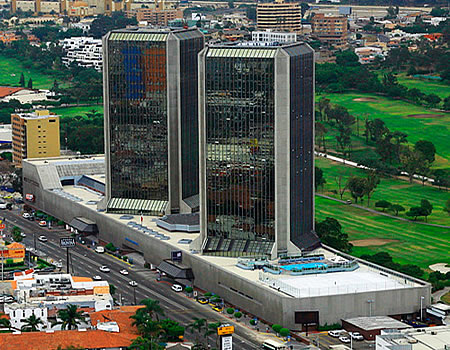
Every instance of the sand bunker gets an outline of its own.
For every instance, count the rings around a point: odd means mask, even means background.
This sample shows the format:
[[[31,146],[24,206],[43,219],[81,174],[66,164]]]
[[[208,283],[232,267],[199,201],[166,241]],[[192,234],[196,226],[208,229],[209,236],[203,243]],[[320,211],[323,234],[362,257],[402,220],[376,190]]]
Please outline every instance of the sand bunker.
[[[368,239],[356,240],[349,242],[353,244],[353,246],[360,247],[375,246],[379,246],[394,242],[397,242],[397,240],[387,239],[381,239],[376,238],[372,239]]]
[[[411,114],[407,116],[409,117],[416,118],[439,118],[444,116],[440,114]]]
[[[450,272],[450,267],[447,266],[450,264],[446,263],[439,263],[431,265],[430,264],[429,268],[434,271],[439,271],[443,273],[445,273]]]
[[[353,101],[360,102],[370,102],[377,101],[377,99],[372,97],[365,97],[363,98],[357,98],[353,99]]]

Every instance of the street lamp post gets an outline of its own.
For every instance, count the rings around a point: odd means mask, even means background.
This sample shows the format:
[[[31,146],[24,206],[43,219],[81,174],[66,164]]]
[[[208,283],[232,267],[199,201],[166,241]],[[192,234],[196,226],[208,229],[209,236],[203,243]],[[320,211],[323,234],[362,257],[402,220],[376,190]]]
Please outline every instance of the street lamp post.
[[[367,300],[367,302],[369,305],[369,317],[373,316],[372,315],[372,303],[374,303],[374,300],[370,299],[371,300]]]
[[[424,296],[421,296],[420,299],[420,320],[423,321],[423,304]]]

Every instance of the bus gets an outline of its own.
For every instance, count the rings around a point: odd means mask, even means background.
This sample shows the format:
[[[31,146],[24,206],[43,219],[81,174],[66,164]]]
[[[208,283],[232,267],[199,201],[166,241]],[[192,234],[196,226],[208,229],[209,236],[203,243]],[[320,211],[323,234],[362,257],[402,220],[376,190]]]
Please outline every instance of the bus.
[[[262,345],[261,349],[266,350],[289,350],[289,348],[285,345],[284,344],[274,340],[269,339],[265,341],[264,341]]]

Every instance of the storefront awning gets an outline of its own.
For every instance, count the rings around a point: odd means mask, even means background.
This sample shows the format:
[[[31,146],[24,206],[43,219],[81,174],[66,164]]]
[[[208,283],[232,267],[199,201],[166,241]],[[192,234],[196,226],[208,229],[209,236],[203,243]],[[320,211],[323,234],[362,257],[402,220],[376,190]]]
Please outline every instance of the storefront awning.
[[[87,233],[98,233],[98,229],[96,223],[93,221],[89,219],[82,217],[76,217],[72,219],[72,221],[68,225],[76,229],[80,232]]]
[[[161,264],[156,268],[161,272],[163,272],[168,276],[178,281],[192,281],[194,278],[194,276],[191,268],[183,265],[181,264],[175,263],[169,260],[165,260],[161,262]]]

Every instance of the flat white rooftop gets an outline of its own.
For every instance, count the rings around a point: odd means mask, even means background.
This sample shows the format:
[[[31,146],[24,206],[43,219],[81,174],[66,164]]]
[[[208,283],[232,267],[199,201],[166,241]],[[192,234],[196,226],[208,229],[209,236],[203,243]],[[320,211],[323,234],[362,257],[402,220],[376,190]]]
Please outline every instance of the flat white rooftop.
[[[411,287],[410,285],[402,283],[391,277],[387,277],[361,264],[357,270],[348,272],[338,272],[322,274],[295,276],[284,276],[280,278],[275,278],[273,283],[277,286],[285,287],[286,290],[295,289],[296,296],[303,297],[308,297],[328,295],[347,294],[394,289]]]

